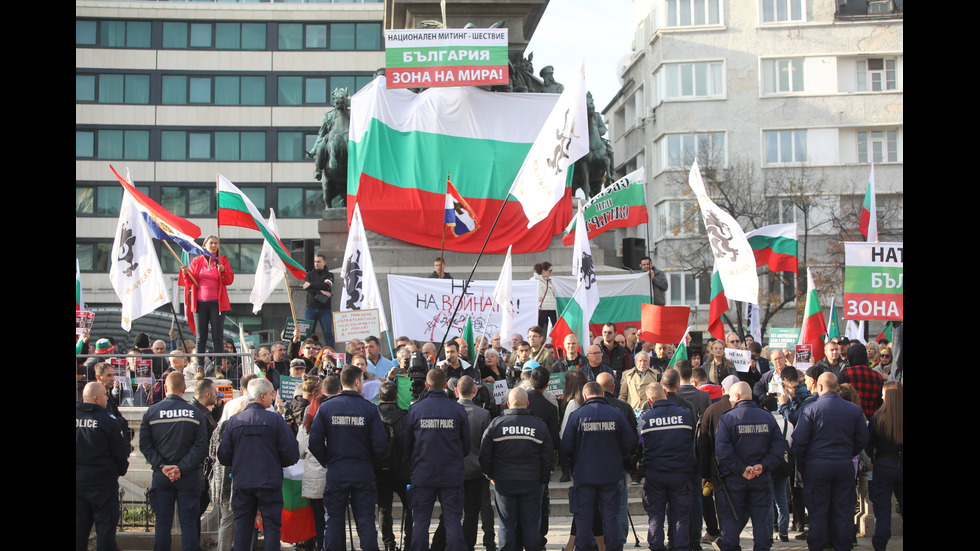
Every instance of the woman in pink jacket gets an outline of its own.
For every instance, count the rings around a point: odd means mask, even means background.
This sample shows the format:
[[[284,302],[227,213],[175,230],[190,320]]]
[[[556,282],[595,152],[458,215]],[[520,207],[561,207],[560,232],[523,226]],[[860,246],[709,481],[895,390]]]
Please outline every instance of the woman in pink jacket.
[[[234,275],[226,256],[218,256],[219,246],[219,238],[213,235],[206,237],[203,247],[219,260],[203,255],[195,257],[188,266],[182,268],[179,277],[179,284],[185,287],[185,304],[188,311],[193,312],[192,327],[197,336],[196,347],[198,353],[203,353],[206,349],[209,328],[212,336],[212,351],[223,352],[223,328],[225,313],[231,309],[226,287],[234,281]],[[203,355],[199,360],[203,367]]]

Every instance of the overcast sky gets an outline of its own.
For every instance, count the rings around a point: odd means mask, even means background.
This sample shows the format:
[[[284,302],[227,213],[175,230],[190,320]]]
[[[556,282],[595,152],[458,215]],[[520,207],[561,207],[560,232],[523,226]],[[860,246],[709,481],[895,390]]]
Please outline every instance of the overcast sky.
[[[597,110],[601,111],[612,99],[621,86],[616,72],[620,58],[631,51],[631,43],[635,36],[632,0],[551,0],[524,55],[534,54],[533,64],[536,77],[543,66],[550,65],[555,67],[555,80],[566,84],[584,55],[587,89],[592,92]]]

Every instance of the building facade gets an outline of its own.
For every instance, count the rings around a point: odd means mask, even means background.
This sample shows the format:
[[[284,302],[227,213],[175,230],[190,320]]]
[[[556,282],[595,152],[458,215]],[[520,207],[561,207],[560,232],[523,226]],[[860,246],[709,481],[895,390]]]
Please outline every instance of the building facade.
[[[91,307],[119,308],[108,278],[109,256],[123,191],[108,169],[110,163],[124,176],[128,169],[136,186],[167,209],[200,225],[204,236],[216,233],[215,176],[219,172],[239,186],[265,215],[274,208],[283,242],[305,238],[319,243],[318,225],[324,206],[320,187],[313,177],[314,168],[303,152],[310,149],[334,88],[348,88],[352,95],[371,80],[376,69],[384,66],[381,0],[355,0],[314,3],[254,3],[76,0],[76,248],[86,303]],[[233,309],[228,319],[249,329],[280,327],[290,313],[285,288],[273,294],[260,316],[253,316],[249,296],[262,243],[258,232],[226,227],[221,229],[222,253],[228,255],[237,279],[229,290]],[[157,246],[163,270],[175,280],[179,264],[161,243]]]
[[[707,327],[711,264],[703,227],[687,182],[688,170],[696,157],[715,202],[736,216],[745,231],[771,224],[796,222],[799,232],[801,258],[815,271],[825,307],[843,292],[843,240],[860,240],[856,220],[874,162],[881,241],[902,241],[904,132],[903,127],[903,2],[899,0],[635,0],[636,34],[633,51],[619,62],[622,88],[603,113],[610,127],[617,173],[622,175],[641,166],[646,168],[651,223],[626,236],[643,237],[657,267],[668,271],[671,285],[667,304],[694,306],[699,330]],[[796,285],[792,278],[761,270],[760,308],[782,310],[768,321],[768,326],[794,327]],[[800,279],[805,291],[805,272]]]

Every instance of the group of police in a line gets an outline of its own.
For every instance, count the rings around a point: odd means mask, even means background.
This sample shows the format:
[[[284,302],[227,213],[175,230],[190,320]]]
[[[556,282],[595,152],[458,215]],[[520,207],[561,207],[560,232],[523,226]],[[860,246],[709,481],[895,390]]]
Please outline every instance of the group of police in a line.
[[[618,521],[623,473],[617,468],[641,440],[645,479],[643,503],[649,517],[648,542],[652,551],[666,550],[663,526],[667,505],[673,510],[672,550],[688,550],[693,492],[695,421],[690,411],[669,401],[663,386],[652,382],[646,390],[649,408],[640,415],[637,432],[632,430],[623,412],[607,403],[600,383],[590,382],[583,389],[585,404],[570,415],[559,445],[569,459],[574,482],[568,497],[577,527],[576,550],[590,550],[594,509],[600,512],[607,551],[623,550]],[[310,430],[310,452],[329,472],[325,489],[325,551],[343,551],[345,511],[350,502],[363,551],[379,551],[374,513],[376,465],[390,445],[377,407],[360,396],[364,373],[350,365],[341,372],[341,394],[322,403]],[[426,551],[434,500],[441,501],[447,551],[466,550],[461,526],[465,456],[473,450],[467,411],[446,393],[446,372],[435,368],[427,374],[424,397],[410,407],[406,420],[405,455],[411,462],[412,551]],[[838,397],[835,377],[828,373],[819,380],[820,399],[804,411],[794,434],[793,450],[805,470],[811,549],[827,548],[831,534],[836,550],[850,549],[854,478],[851,460],[866,445],[867,433],[860,408]],[[541,550],[541,504],[553,466],[554,443],[544,422],[530,414],[526,390],[515,388],[509,392],[505,413],[490,422],[479,447],[479,464],[494,486],[501,550]],[[297,442],[282,417],[268,409],[276,394],[269,381],[258,378],[248,384],[248,407],[229,421],[216,458],[233,472],[234,550],[250,549],[256,512],[261,512],[267,549],[278,549],[282,496],[282,468],[298,462]],[[755,550],[768,550],[771,544],[767,515],[772,502],[771,473],[783,459],[786,445],[773,416],[754,403],[749,385],[739,381],[728,391],[733,408],[720,417],[715,437],[723,550],[738,550],[738,536],[749,517],[753,521]],[[202,462],[207,450],[206,423],[202,409],[183,399],[184,375],[172,372],[167,378],[167,398],[149,407],[142,420],[139,447],[154,471],[149,497],[157,518],[154,549],[169,550],[173,510],[176,502],[184,550],[198,549]],[[91,382],[76,409],[76,547],[83,550],[94,520],[100,549],[115,549],[114,527],[118,514],[116,477],[125,474],[129,447],[119,421],[105,412],[105,387]]]

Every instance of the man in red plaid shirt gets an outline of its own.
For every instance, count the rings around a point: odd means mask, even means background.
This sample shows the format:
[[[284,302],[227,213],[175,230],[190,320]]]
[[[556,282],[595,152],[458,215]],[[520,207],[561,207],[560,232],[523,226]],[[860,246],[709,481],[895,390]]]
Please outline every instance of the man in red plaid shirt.
[[[881,375],[870,368],[866,348],[862,346],[850,346],[847,351],[847,359],[849,366],[844,368],[840,373],[838,380],[839,384],[847,383],[854,387],[861,399],[862,409],[868,420],[882,404],[882,389],[884,381]]]

